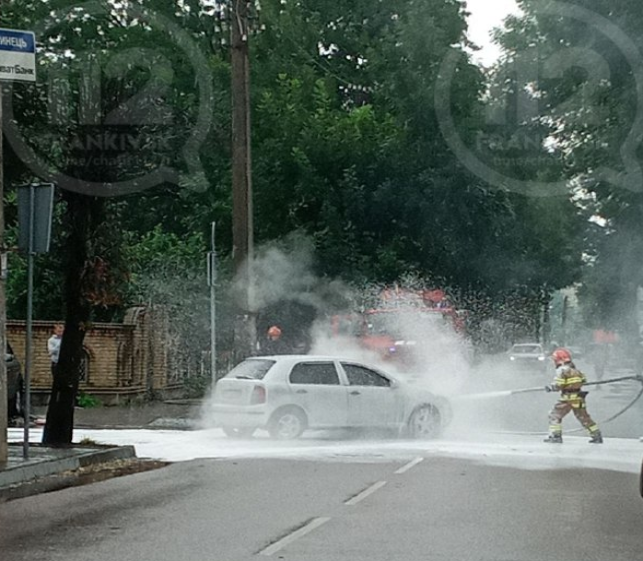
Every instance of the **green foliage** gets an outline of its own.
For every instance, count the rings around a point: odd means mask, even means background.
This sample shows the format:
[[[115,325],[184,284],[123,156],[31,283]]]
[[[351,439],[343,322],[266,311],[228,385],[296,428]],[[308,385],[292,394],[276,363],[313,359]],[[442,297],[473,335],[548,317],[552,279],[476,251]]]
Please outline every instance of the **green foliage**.
[[[102,406],[102,402],[96,397],[92,395],[84,393],[85,392],[80,392],[77,398],[77,406],[83,408],[96,408]]]
[[[582,214],[584,226],[575,233],[585,254],[584,283],[581,292],[587,322],[594,328],[620,329],[626,339],[639,338],[636,323],[636,288],[643,284],[643,268],[639,263],[643,248],[643,231],[640,226],[643,215],[643,197],[639,175],[641,163],[640,152],[632,143],[634,130],[639,126],[637,116],[640,112],[640,84],[636,84],[639,54],[643,44],[639,30],[643,22],[643,8],[639,1],[627,0],[616,4],[607,0],[579,0],[569,7],[574,8],[576,16],[550,12],[553,4],[537,0],[518,0],[523,16],[509,18],[506,31],[498,36],[506,56],[505,66],[532,70],[532,88],[537,96],[541,117],[539,125],[548,129],[556,155],[560,161],[557,179],[569,179],[576,203]],[[516,83],[514,93],[526,84]]]
[[[394,281],[407,273],[440,280],[455,289],[502,302],[505,294],[521,293],[534,301],[524,309],[538,309],[542,295],[577,281],[582,250],[577,243],[582,218],[568,197],[541,201],[490,188],[462,165],[445,140],[435,111],[435,92],[443,59],[452,51],[461,54],[451,89],[453,119],[462,137],[470,141],[483,129],[484,97],[490,79],[467,56],[465,3],[459,0],[391,1],[347,0],[266,0],[254,14],[251,36],[254,219],[257,244],[280,240],[297,230],[313,241],[317,257],[314,265],[319,276],[338,277],[357,283]],[[33,147],[50,155],[51,163],[71,176],[82,173],[94,181],[134,180],[160,164],[176,172],[155,188],[106,203],[104,219],[89,245],[89,264],[105,274],[90,276],[95,317],[114,319],[128,305],[141,302],[167,305],[185,337],[192,330],[190,353],[207,347],[204,257],[211,221],[217,222],[217,241],[222,259],[221,288],[230,276],[231,224],[229,20],[223,1],[205,13],[200,1],[142,0],[134,4],[184,31],[203,58],[208,87],[201,86],[182,49],[161,29],[142,23],[120,5],[94,13],[68,9],[76,5],[68,0],[44,3],[17,1],[5,2],[0,21],[7,27],[27,28],[51,13],[56,25],[40,35],[43,80],[36,86],[17,86],[14,103],[24,137],[33,139]],[[73,137],[84,129],[76,116],[83,85],[82,60],[101,73],[101,115],[112,115],[122,104],[128,105],[153,76],[167,94],[135,108],[168,118],[135,130],[163,143],[144,143],[134,159],[124,159],[115,166],[74,166]],[[66,233],[57,228],[52,255],[38,259],[37,317],[59,317],[63,306],[60,284]],[[7,287],[12,318],[24,307],[24,264],[12,257],[13,274]],[[48,91],[69,86],[70,103],[62,125],[49,122]],[[186,158],[186,148],[202,107],[210,107],[212,124]],[[29,177],[32,171],[7,149],[8,175],[13,182]],[[517,20],[504,41],[509,53],[524,46]],[[566,162],[552,156],[539,174],[557,174]],[[521,178],[532,177],[534,168],[515,166],[505,172]],[[198,158],[207,180],[206,188],[189,163]],[[115,74],[105,71],[122,62]]]

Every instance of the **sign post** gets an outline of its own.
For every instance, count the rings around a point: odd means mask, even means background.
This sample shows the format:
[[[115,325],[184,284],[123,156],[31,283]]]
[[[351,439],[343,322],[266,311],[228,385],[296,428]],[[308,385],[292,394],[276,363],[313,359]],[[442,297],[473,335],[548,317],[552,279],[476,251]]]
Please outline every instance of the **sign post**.
[[[3,165],[3,152],[2,89],[5,81],[19,81],[36,82],[36,45],[35,34],[30,31],[13,30],[0,28],[0,263],[5,264],[6,256],[6,249],[4,245],[4,211],[2,202],[4,198]],[[0,361],[0,465],[6,463],[8,455],[7,442],[7,378],[5,361]],[[6,346],[6,309],[4,264],[0,277],[0,346],[4,354]],[[29,418],[25,416],[25,426],[29,424]]]
[[[24,421],[23,459],[29,459],[29,439],[31,378],[32,366],[32,331],[33,309],[33,286],[34,256],[39,253],[45,253],[49,251],[53,205],[54,188],[53,184],[29,184],[31,185],[18,187],[19,248],[22,253],[27,255],[28,271],[27,302],[25,360],[25,371]]]

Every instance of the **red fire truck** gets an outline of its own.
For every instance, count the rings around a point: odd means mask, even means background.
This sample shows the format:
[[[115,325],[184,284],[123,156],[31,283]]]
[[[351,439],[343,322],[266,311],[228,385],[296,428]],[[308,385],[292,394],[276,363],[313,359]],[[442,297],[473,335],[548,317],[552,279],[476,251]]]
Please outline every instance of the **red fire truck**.
[[[443,290],[410,290],[395,288],[382,291],[375,306],[361,313],[333,316],[331,323],[331,330],[334,336],[356,339],[363,348],[376,352],[382,359],[394,361],[412,367],[417,355],[418,345],[422,345],[422,339],[436,330],[451,329],[457,333],[464,334],[466,313],[454,309]]]

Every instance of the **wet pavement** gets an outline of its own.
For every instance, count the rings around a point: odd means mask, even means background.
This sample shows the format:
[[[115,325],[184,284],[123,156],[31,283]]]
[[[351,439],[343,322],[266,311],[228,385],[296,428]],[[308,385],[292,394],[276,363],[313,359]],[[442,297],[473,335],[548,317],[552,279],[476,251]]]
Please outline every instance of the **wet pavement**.
[[[25,458],[23,444],[10,443],[8,447],[8,460],[6,464],[0,467],[0,502],[17,495],[23,496],[49,490],[51,484],[46,483],[48,478],[89,466],[121,460],[131,459],[136,457],[134,446],[104,446],[100,445],[84,446],[77,446],[62,448],[52,448],[34,444],[30,444],[28,456]],[[21,492],[19,488],[29,486],[31,493],[25,489]]]
[[[137,459],[135,447],[129,443],[101,444],[91,441],[86,445],[75,444],[64,448],[52,448],[36,443],[40,440],[42,427],[35,426],[30,429],[31,441],[26,459],[22,442],[23,427],[9,429],[8,462],[0,467],[0,502],[16,496],[35,494],[63,486],[63,480],[70,484],[73,477],[60,474],[72,474],[82,468],[123,460]],[[138,427],[186,430],[192,428],[200,408],[200,400],[178,400],[166,402],[151,402],[128,406],[102,407],[75,410],[75,423],[74,438],[77,442],[83,439],[82,428],[105,429],[112,428],[120,429]],[[36,417],[44,417],[47,408],[36,408],[32,410]]]

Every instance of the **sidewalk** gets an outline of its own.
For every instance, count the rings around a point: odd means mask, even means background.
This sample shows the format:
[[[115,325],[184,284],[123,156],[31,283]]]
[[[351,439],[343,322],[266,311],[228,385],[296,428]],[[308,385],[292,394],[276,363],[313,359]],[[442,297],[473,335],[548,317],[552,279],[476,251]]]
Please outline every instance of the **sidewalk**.
[[[68,448],[51,448],[31,443],[28,459],[24,460],[22,444],[10,443],[8,447],[8,463],[0,468],[0,502],[67,487],[74,485],[82,469],[120,461],[137,459],[134,446],[76,446]]]
[[[6,501],[118,476],[162,467],[167,463],[144,459],[137,459],[134,446],[74,445],[68,448],[52,448],[33,443],[29,447],[29,459],[23,460],[23,443],[9,443],[7,464],[0,467],[0,503]],[[128,407],[101,407],[75,410],[75,428],[142,428],[189,429],[194,427],[200,406],[200,400],[184,400],[171,402],[154,402]],[[45,416],[46,408],[35,408],[34,415]]]

